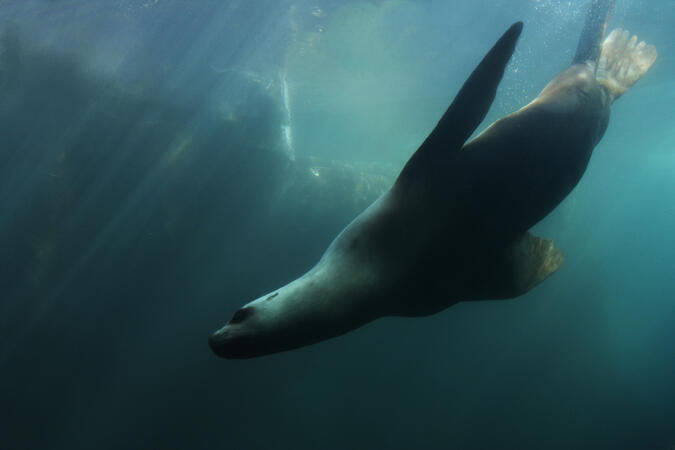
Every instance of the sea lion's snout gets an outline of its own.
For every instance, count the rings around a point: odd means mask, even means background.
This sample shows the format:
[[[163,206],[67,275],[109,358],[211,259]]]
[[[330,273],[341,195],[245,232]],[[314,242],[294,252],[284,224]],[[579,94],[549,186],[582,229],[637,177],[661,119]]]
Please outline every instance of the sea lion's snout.
[[[229,324],[212,334],[209,338],[209,345],[211,349],[217,356],[228,359],[234,359],[249,358],[256,355],[251,339],[241,336],[229,329]]]
[[[222,328],[212,334],[209,338],[209,346],[216,355],[226,358],[232,358],[236,352],[237,344],[241,339],[237,339],[236,334],[232,331],[237,325],[242,323],[253,314],[253,307],[244,307],[239,309],[238,309],[228,323]]]
[[[226,330],[222,329],[215,332],[209,336],[209,345],[212,351],[217,355],[221,357],[227,358],[229,353],[228,351],[228,342],[229,332]]]
[[[223,327],[209,336],[209,346],[216,355],[225,358],[231,359],[248,358],[256,355],[260,353],[260,331],[255,326],[251,327],[250,319],[256,314],[255,307],[249,306],[241,308],[235,312],[229,322]]]
[[[232,327],[240,324],[244,322],[253,315],[253,307],[244,307],[239,309],[238,309],[230,320],[224,327],[212,334],[209,338],[209,344],[214,353],[221,357],[230,358],[233,352],[232,349],[237,347],[237,342],[241,340],[236,338],[236,333],[233,333]]]

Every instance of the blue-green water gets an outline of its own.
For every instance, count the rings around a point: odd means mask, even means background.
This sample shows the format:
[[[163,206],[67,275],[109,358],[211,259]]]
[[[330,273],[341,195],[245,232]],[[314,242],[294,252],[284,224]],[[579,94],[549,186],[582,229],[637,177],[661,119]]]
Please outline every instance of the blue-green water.
[[[1,449],[349,449],[675,449],[675,66],[675,1],[618,1],[610,27],[626,28],[659,49],[659,58],[648,74],[613,106],[610,125],[578,187],[534,232],[555,240],[567,257],[561,270],[518,300],[458,304],[435,316],[417,319],[385,318],[342,337],[295,351],[244,361],[221,361],[210,352],[206,338],[242,304],[300,275],[315,262],[335,234],[384,190],[433,126],[476,63],[509,24],[522,19],[526,26],[484,126],[525,104],[572,59],[588,3],[545,0],[459,2],[455,1],[88,1],[0,0],[0,435]]]

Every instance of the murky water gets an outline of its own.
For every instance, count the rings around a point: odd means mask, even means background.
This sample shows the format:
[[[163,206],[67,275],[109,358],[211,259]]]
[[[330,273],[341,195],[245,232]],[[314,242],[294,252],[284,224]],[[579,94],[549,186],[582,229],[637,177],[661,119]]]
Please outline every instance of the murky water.
[[[659,58],[646,77],[613,106],[610,125],[578,187],[534,232],[555,240],[567,257],[560,271],[531,292],[515,300],[460,304],[427,319],[382,319],[343,337],[294,351],[246,361],[224,361],[211,354],[206,338],[244,303],[296,277],[315,263],[336,233],[389,186],[404,163],[431,130],[471,70],[508,24],[522,19],[526,26],[484,126],[527,103],[572,59],[588,2],[535,1],[418,2],[410,1],[92,1],[0,0],[0,355],[0,447],[10,449],[148,448],[431,449],[672,449],[675,445],[675,281],[675,116],[674,1],[618,1],[610,27],[626,28],[659,49]]]

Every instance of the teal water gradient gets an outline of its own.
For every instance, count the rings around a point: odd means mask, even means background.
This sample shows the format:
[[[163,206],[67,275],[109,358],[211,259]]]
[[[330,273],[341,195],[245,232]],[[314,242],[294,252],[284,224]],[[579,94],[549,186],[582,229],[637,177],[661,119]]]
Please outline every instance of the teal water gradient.
[[[572,60],[587,2],[534,1],[210,1],[146,0],[92,1],[0,0],[0,231],[0,448],[15,449],[278,449],[673,449],[675,445],[675,245],[675,57],[675,4],[672,0],[619,1],[611,25],[628,29],[658,48],[659,58],[647,76],[613,106],[610,125],[577,189],[533,231],[556,242],[567,257],[561,270],[527,295],[512,301],[459,304],[435,316],[418,319],[385,318],[343,337],[295,351],[247,361],[223,361],[210,354],[206,337],[244,303],[292,279],[312,265],[335,234],[383,189],[427,134],[481,56],[510,23],[522,19],[526,26],[485,125],[523,105]],[[280,123],[291,120],[293,163],[280,140]],[[287,103],[279,98],[282,78],[287,84]]]

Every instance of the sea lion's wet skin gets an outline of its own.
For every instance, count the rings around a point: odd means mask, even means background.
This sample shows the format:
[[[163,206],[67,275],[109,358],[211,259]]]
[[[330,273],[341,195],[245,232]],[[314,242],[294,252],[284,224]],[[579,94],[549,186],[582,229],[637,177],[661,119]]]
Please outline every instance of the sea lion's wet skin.
[[[559,268],[564,258],[552,242],[530,235],[527,230],[550,212],[573,189],[586,169],[591,153],[607,128],[610,104],[647,71],[657,56],[654,49],[612,32],[598,52],[580,46],[577,55],[593,55],[600,60],[578,61],[558,76],[527,106],[496,122],[468,144],[463,144],[485,117],[522,28],[520,21],[509,28],[470,76],[434,130],[406,164],[393,187],[354,220],[336,237],[316,266],[300,278],[244,306],[208,341],[216,354],[226,358],[246,358],[293,349],[337,336],[385,315],[417,316],[431,314],[464,300],[511,298],[527,292]],[[592,22],[604,29],[609,13],[603,9],[605,20]],[[616,69],[637,60],[632,70]],[[582,38],[603,35],[585,30]]]

